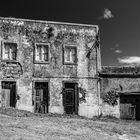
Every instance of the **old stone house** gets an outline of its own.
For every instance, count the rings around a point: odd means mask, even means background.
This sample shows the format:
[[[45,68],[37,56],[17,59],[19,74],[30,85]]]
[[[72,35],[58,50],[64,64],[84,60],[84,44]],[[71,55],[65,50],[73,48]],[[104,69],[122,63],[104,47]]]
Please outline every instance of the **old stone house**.
[[[75,114],[91,118],[94,116],[113,116],[125,119],[140,119],[140,67],[113,67],[105,66],[101,67],[99,29],[97,25],[76,24],[59,22],[41,21],[10,18],[0,18],[0,107],[13,107],[18,109],[41,113]]]
[[[46,113],[71,114],[77,114],[81,116],[91,117],[100,115],[100,84],[98,76],[98,72],[101,69],[100,58],[99,29],[97,25],[91,25],[75,24],[59,22],[38,21],[34,20],[29,20],[10,18],[0,18],[0,107],[14,107],[18,109],[31,111],[32,112]]]
[[[140,120],[140,67],[131,67],[127,66],[123,67],[116,67],[110,66],[112,67],[106,66],[106,67],[104,66],[100,72],[99,77],[100,75],[101,91],[101,97],[105,94],[115,90],[118,95],[116,96],[118,96],[116,104],[113,105],[109,104],[103,100],[102,101],[102,111],[101,109],[102,114],[106,116],[107,115],[114,116],[118,118],[127,119],[133,119]]]

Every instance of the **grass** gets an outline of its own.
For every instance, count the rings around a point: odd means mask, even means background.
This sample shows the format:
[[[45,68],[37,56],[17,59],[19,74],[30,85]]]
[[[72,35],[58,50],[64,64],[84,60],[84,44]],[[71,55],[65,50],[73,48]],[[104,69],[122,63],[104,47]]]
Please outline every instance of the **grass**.
[[[110,116],[106,117],[102,117],[99,119],[96,117],[92,119],[84,118],[84,117],[68,115],[48,114],[39,114],[37,113],[35,114],[27,111],[19,110],[11,108],[0,108],[0,139],[4,140],[5,139],[20,140],[18,139],[25,140],[78,140],[110,140],[117,140],[123,137],[130,139],[135,139],[139,140],[140,138],[140,122],[128,120],[122,120],[111,117]]]

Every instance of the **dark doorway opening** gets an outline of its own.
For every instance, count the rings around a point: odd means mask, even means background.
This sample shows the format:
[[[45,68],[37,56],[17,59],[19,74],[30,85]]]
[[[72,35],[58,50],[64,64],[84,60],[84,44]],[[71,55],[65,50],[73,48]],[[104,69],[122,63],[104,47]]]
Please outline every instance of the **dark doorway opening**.
[[[16,82],[6,81],[2,81],[2,106],[7,107],[16,107]]]
[[[35,82],[35,112],[38,113],[48,113],[49,98],[48,89],[48,82]]]
[[[64,91],[63,98],[64,110],[66,114],[78,114],[78,87],[77,85],[79,84],[75,83],[71,83],[67,82],[68,83],[64,83]]]
[[[134,94],[135,95],[129,94],[125,95],[120,95],[120,117],[123,119],[133,119],[140,120],[140,95]]]

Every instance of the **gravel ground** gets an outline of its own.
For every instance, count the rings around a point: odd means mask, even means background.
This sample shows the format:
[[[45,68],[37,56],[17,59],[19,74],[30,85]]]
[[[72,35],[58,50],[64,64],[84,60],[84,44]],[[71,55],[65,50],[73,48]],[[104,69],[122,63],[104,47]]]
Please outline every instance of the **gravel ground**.
[[[140,122],[124,120],[120,120],[113,118],[104,118],[96,119],[98,118],[88,119],[77,116],[69,116],[63,115],[49,114],[45,115],[41,114],[36,114],[25,111],[21,111],[14,109],[10,108],[8,109],[1,109],[0,107],[0,140],[140,140]]]

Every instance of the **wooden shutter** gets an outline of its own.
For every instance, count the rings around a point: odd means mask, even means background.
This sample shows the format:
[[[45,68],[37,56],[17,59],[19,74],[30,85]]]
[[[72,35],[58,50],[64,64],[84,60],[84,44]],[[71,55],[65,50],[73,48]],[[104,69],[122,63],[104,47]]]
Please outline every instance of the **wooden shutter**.
[[[3,58],[6,59],[10,59],[10,48],[8,43],[4,43],[3,52]]]
[[[4,107],[10,107],[10,89],[2,89],[1,100],[1,106]]]
[[[125,119],[135,119],[135,106],[133,106],[130,104],[120,104],[120,118]]]
[[[76,48],[71,48],[71,59],[73,60],[70,60],[74,63],[76,63]]]
[[[17,52],[17,48],[16,44],[11,44],[11,50],[12,60],[16,60]]]
[[[43,96],[43,89],[36,89],[35,102],[35,109],[36,107],[35,111],[38,112],[42,112],[43,107],[42,109]]]
[[[41,61],[42,59],[41,46],[40,45],[36,45],[36,51],[35,49],[36,53],[36,57],[35,55],[37,61]]]
[[[48,61],[49,55],[49,49],[48,45],[44,45],[43,48],[44,49],[43,52],[43,59],[44,61]]]

